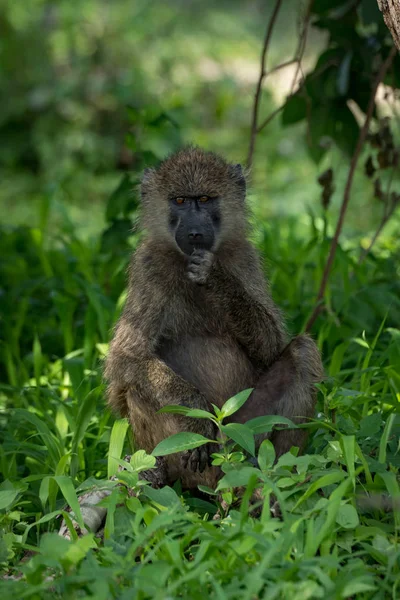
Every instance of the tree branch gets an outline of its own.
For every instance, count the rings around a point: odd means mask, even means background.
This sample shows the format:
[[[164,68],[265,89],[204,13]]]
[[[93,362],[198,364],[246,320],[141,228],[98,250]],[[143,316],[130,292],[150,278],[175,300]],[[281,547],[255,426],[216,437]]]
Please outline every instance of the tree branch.
[[[283,0],[276,0],[275,6],[269,22],[264,40],[261,58],[260,71],[255,94],[252,113],[251,129],[249,149],[247,160],[247,167],[251,168],[257,133],[257,127],[260,101],[261,97],[262,84],[266,74],[266,67],[265,69],[267,53],[272,35],[273,29]]]
[[[342,203],[336,228],[331,244],[329,254],[325,266],[315,306],[311,315],[304,330],[309,331],[321,311],[322,305],[322,301],[324,297],[328,281],[334,260],[348,205],[355,171],[363,145],[367,136],[375,104],[375,99],[378,87],[384,78],[397,52],[396,48],[394,45],[388,56],[381,66],[373,84],[364,124],[360,131],[355,150],[350,163],[349,171],[345,186]]]
[[[378,5],[383,15],[384,21],[389,30],[396,45],[400,51],[400,3],[396,0],[378,0]]]

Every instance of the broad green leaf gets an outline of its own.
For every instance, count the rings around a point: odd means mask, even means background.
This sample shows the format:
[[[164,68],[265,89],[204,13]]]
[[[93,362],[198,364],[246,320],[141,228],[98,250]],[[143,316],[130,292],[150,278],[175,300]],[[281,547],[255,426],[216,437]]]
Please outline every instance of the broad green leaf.
[[[216,489],[219,490],[226,488],[237,487],[245,486],[253,475],[255,475],[259,478],[261,474],[259,470],[252,467],[246,466],[236,469],[232,469],[221,478]]]
[[[382,423],[382,417],[381,413],[373,413],[365,417],[360,421],[359,430],[357,433],[357,437],[368,437],[376,435],[380,431]]]
[[[277,481],[277,486],[280,488],[285,489],[291,487],[297,483],[299,482],[296,479],[288,477],[283,477]]]
[[[347,529],[353,529],[359,525],[359,521],[358,514],[355,508],[350,504],[345,504],[339,507],[336,517],[336,522],[344,528]]]
[[[215,419],[215,415],[207,411],[199,409],[193,409],[186,413],[187,418],[188,417],[195,418],[209,419],[213,420]]]
[[[94,538],[94,534],[89,533],[79,538],[71,544],[65,554],[64,559],[71,563],[72,565],[76,565],[82,560],[83,560],[88,553],[92,549],[96,549],[97,545]]]
[[[143,450],[139,450],[131,456],[130,463],[134,470],[134,471],[139,472],[149,469],[154,468],[156,464],[156,460],[154,456],[148,454]]]
[[[250,428],[253,432],[255,434],[267,433],[272,431],[276,425],[286,425],[288,428],[293,429],[297,428],[297,425],[290,420],[284,417],[276,415],[267,415],[265,416],[257,417],[246,422],[246,426]]]
[[[156,503],[162,506],[167,507],[175,507],[181,504],[180,498],[172,488],[168,486],[166,486],[160,489],[155,489],[148,486],[140,493],[149,498]]]
[[[221,411],[220,415],[223,419],[233,414],[239,410],[245,403],[247,401],[253,390],[253,388],[249,388],[240,392],[231,398],[227,400],[223,406],[221,407]]]
[[[206,514],[213,515],[217,513],[218,509],[216,505],[201,498],[191,497],[185,498],[185,505],[190,507],[194,511],[203,515]]]
[[[40,544],[40,551],[42,555],[47,556],[53,559],[58,560],[62,559],[65,555],[71,545],[71,541],[70,541],[65,538],[60,536],[56,533],[52,532],[53,533],[46,533],[41,537]]]
[[[135,488],[138,482],[139,476],[138,478],[138,473],[135,472],[121,471],[116,474],[116,476],[117,480],[122,482],[129,488]]]
[[[163,456],[196,448],[212,441],[199,434],[188,432],[182,432],[173,435],[162,441],[155,448],[152,453],[153,456]]]
[[[10,505],[11,505],[15,498],[16,498],[18,494],[18,490],[14,489],[9,489],[7,490],[1,490],[0,493],[0,510],[4,510],[5,509]]]
[[[142,505],[140,501],[137,497],[132,496],[127,499],[125,503],[126,503],[127,508],[134,513],[135,513],[140,509],[142,508]]]
[[[113,425],[110,438],[108,456],[108,478],[112,477],[117,473],[118,469],[118,463],[117,461],[121,456],[123,450],[126,434],[128,430],[129,426],[128,420],[124,418],[116,421]]]
[[[345,477],[345,473],[342,471],[335,471],[321,477],[317,480],[310,484],[306,492],[300,498],[294,506],[293,510],[297,509],[302,503],[319,489],[323,488],[327,486],[331,485],[340,481]]]
[[[295,94],[288,97],[284,106],[282,113],[282,123],[284,126],[293,124],[306,118],[307,112],[307,101],[305,97],[299,94]]]
[[[371,577],[366,574],[365,576],[360,576],[355,578],[354,580],[347,583],[346,584],[341,593],[341,598],[371,597],[369,593],[367,597],[362,593],[371,592],[377,589],[376,585],[373,582]],[[363,594],[363,596],[359,596],[359,594]]]
[[[244,424],[236,423],[230,423],[224,426],[221,426],[223,433],[243,448],[253,456],[254,456],[255,452],[255,446],[254,435],[251,429]]]
[[[264,472],[271,468],[275,460],[276,455],[274,446],[270,440],[266,439],[261,444],[259,448],[258,455],[258,462],[260,469]]]

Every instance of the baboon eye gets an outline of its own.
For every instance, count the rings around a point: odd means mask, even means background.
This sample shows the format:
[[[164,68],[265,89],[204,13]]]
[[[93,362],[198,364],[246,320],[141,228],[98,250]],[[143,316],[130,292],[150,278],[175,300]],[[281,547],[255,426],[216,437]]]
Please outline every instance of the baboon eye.
[[[209,197],[207,196],[201,196],[199,199],[199,201],[203,203],[208,201],[209,199]]]
[[[175,199],[176,204],[180,205],[184,203],[185,202],[185,198],[183,197],[179,197]]]

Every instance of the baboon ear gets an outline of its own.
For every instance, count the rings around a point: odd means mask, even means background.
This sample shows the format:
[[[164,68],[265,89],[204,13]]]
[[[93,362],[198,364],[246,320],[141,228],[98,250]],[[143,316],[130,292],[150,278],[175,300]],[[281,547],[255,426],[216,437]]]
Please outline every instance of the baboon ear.
[[[236,183],[245,190],[246,188],[246,181],[244,172],[241,164],[231,165],[231,174]]]

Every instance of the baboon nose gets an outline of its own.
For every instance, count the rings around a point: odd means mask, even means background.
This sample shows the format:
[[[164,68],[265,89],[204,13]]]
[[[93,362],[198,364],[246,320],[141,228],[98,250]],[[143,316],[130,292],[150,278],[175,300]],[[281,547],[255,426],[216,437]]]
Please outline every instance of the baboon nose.
[[[195,231],[191,231],[188,235],[189,241],[192,242],[199,242],[203,240],[203,234],[199,232]]]

